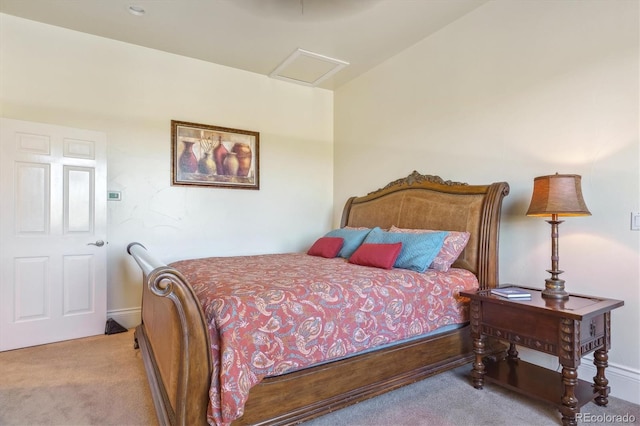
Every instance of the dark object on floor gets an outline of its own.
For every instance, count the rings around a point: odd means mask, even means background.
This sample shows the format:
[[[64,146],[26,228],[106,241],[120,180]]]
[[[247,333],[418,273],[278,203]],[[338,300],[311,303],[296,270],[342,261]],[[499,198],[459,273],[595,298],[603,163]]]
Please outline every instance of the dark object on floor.
[[[105,330],[105,334],[109,335],[128,331],[126,328],[121,325],[111,318],[109,318],[106,323]]]

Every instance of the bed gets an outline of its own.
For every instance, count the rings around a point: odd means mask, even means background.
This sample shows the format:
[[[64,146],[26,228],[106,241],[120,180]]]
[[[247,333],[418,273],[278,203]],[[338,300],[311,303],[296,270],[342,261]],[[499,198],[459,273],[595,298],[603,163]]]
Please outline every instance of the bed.
[[[238,424],[296,424],[473,361],[473,352],[468,323],[468,304],[459,299],[460,311],[438,320],[445,326],[427,330],[427,326],[406,327],[406,331],[394,322],[391,326],[401,338],[397,343],[381,337],[370,349],[362,350],[354,344],[327,360],[305,364],[297,353],[297,362],[283,361],[273,370],[265,369],[262,376],[234,385],[247,391],[246,399],[238,402],[240,416],[214,417],[211,399],[231,386],[216,379],[233,363],[225,361],[218,337],[231,329],[237,341],[242,339],[239,326],[225,327],[225,321],[212,319],[213,311],[222,312],[204,302],[222,291],[220,287],[206,294],[206,285],[200,282],[203,260],[199,259],[166,265],[155,258],[142,244],[134,242],[127,249],[143,271],[142,323],[135,330],[135,345],[141,352],[160,424],[193,425],[214,422]],[[422,230],[467,233],[468,242],[447,273],[425,272],[421,275],[442,276],[449,281],[471,275],[479,289],[494,288],[498,282],[498,239],[502,201],[509,191],[507,182],[498,182],[487,185],[472,185],[414,172],[407,177],[392,182],[380,189],[363,196],[348,198],[343,210],[340,230],[377,229],[418,233]],[[313,259],[304,252],[286,258],[276,255],[255,256],[257,263],[276,257],[282,263],[302,262],[294,270],[317,270],[316,262],[325,262],[334,273],[340,268],[353,268],[364,274],[377,268],[355,265],[341,257]],[[394,268],[389,271],[397,279],[412,283],[418,273]],[[247,258],[228,258],[231,277],[235,268],[247,268]],[[319,348],[303,343],[300,347],[303,354]],[[301,278],[292,277],[293,272],[281,270],[290,282]],[[253,303],[262,312],[266,304]],[[370,280],[369,276],[361,276],[359,283]],[[306,293],[299,296],[298,302],[311,295]],[[279,299],[269,306],[278,307]],[[253,286],[263,288],[258,281]]]

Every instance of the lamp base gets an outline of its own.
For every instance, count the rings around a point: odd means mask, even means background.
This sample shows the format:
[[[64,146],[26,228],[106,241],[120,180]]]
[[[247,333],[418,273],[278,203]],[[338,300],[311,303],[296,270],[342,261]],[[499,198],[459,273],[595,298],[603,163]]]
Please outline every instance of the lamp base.
[[[545,288],[542,292],[542,297],[550,299],[568,299],[569,295],[564,289],[565,280],[553,279],[545,279]]]

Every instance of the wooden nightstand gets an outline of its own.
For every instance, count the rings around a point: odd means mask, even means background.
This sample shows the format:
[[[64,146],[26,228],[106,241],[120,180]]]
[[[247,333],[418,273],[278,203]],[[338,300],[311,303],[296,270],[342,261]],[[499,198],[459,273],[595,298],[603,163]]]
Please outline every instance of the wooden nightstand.
[[[489,289],[476,292],[460,292],[461,296],[470,298],[471,331],[474,342],[475,360],[471,374],[474,388],[482,389],[485,379],[526,395],[557,405],[562,416],[562,425],[577,425],[576,416],[582,406],[593,399],[600,406],[607,406],[609,389],[605,374],[610,346],[611,310],[623,306],[624,301],[572,294],[568,299],[558,301],[542,298],[540,290],[517,286],[531,292],[531,300],[514,300],[492,295]],[[562,374],[531,364],[519,359],[516,345],[557,356],[562,367]],[[506,357],[499,359],[485,358],[485,337],[493,337],[510,342]],[[592,384],[578,378],[577,369],[583,356],[593,351],[597,372]]]

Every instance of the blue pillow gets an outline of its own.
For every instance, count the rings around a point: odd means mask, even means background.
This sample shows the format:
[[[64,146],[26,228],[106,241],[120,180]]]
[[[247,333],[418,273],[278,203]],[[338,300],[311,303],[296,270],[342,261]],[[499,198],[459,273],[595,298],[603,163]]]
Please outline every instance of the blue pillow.
[[[386,232],[377,227],[371,230],[365,239],[364,243],[402,243],[402,249],[394,264],[394,267],[412,270],[419,272],[423,272],[427,269],[439,252],[442,247],[445,238],[449,232],[438,232],[414,234]]]
[[[343,238],[344,242],[338,256],[348,259],[362,243],[372,229],[350,229],[340,228],[331,231],[324,236],[327,237],[338,237]]]

